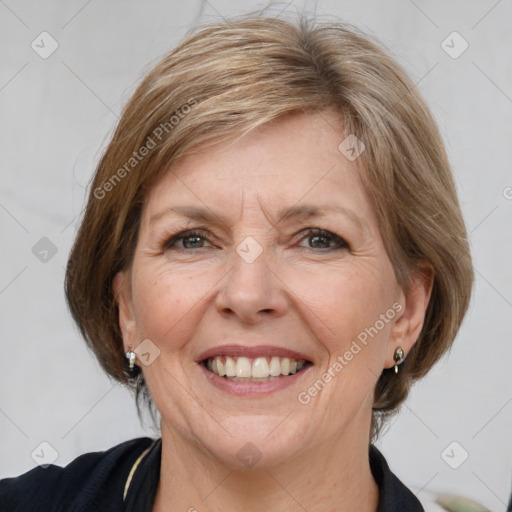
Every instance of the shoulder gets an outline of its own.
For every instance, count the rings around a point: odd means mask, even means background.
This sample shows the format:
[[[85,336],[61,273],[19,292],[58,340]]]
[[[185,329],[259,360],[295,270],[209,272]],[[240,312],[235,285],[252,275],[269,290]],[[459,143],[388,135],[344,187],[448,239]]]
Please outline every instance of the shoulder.
[[[40,512],[49,511],[87,511],[102,510],[101,504],[108,501],[110,511],[120,510],[122,506],[124,488],[132,466],[143,451],[153,444],[154,440],[146,436],[124,442],[105,451],[88,453],[78,457],[65,467],[52,465],[45,467],[37,467],[18,477],[0,480],[0,510],[8,510],[12,512],[22,512],[36,510]]]
[[[374,445],[370,445],[370,464],[372,473],[379,488],[379,497],[378,512],[391,512],[399,510],[402,512],[426,512],[421,503],[412,491],[405,486],[390,469],[388,464],[383,454]]]

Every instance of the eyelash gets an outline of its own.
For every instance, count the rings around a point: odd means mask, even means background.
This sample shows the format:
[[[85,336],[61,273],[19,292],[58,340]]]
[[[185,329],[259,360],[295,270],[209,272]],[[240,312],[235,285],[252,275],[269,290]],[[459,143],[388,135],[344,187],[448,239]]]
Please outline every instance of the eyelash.
[[[159,244],[160,250],[177,250],[187,252],[193,252],[197,250],[203,249],[203,247],[195,248],[187,248],[173,249],[176,243],[184,239],[197,237],[209,241],[206,231],[200,230],[195,230],[193,229],[180,232],[173,236],[169,237],[167,235],[163,237]],[[341,250],[349,248],[347,243],[340,237],[329,231],[318,228],[308,228],[304,231],[308,232],[300,239],[300,241],[314,236],[325,237],[339,244],[339,247],[335,248],[330,247],[326,248],[321,248],[320,251],[327,250]],[[313,250],[316,248],[311,248],[309,249]]]

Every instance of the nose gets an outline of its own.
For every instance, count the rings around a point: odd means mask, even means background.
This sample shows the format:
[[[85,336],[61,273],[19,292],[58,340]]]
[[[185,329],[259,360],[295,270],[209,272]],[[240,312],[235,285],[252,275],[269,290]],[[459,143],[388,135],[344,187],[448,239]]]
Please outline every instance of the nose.
[[[233,252],[229,268],[222,287],[217,296],[216,303],[218,310],[222,315],[235,316],[244,324],[256,324],[266,320],[284,315],[288,307],[288,301],[284,285],[272,264],[265,249],[255,260],[244,258],[243,252]]]

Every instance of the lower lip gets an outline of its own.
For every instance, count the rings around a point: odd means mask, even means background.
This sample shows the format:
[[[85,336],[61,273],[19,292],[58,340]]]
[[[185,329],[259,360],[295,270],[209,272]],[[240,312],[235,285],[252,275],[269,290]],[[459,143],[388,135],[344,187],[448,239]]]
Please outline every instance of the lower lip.
[[[296,374],[282,377],[264,382],[250,382],[232,381],[218,375],[208,370],[202,363],[198,363],[204,374],[209,382],[226,393],[237,396],[264,396],[286,388],[292,385],[302,378],[303,374],[307,373],[312,366],[311,364]]]

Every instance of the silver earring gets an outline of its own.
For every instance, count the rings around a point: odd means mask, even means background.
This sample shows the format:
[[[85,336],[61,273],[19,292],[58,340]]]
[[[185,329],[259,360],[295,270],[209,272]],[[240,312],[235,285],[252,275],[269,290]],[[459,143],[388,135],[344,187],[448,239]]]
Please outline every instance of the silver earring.
[[[395,367],[395,373],[398,373],[398,365],[402,363],[405,359],[405,354],[402,348],[401,347],[397,347],[394,354]]]
[[[129,370],[133,372],[135,360],[136,358],[136,354],[131,349],[131,345],[130,345],[128,350],[125,355],[129,362]]]

